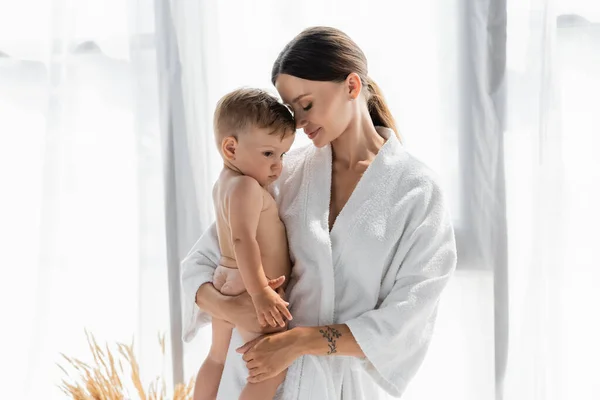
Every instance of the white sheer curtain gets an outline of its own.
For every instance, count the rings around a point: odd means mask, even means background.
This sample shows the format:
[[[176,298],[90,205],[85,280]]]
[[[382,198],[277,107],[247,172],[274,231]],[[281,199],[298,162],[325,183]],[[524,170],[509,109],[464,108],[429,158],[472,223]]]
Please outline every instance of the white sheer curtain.
[[[503,384],[499,388],[505,399],[597,399],[600,393],[596,364],[600,356],[600,319],[597,307],[600,302],[600,292],[596,289],[600,278],[600,263],[595,253],[599,236],[597,227],[600,222],[600,162],[598,156],[600,124],[600,3],[593,1],[571,1],[517,0],[508,2],[508,45],[506,82],[508,87],[507,116],[505,135],[509,266],[508,279],[509,350]]]
[[[0,331],[0,397],[7,399],[62,399],[66,397],[56,387],[64,376],[55,363],[61,361],[60,353],[90,361],[84,330],[88,329],[101,343],[117,341],[128,343],[135,337],[135,347],[146,382],[162,372],[162,358],[157,338],[159,333],[169,334],[169,308],[166,278],[162,148],[159,134],[157,70],[154,37],[154,5],[153,1],[26,0],[17,2],[2,2],[0,8],[0,185],[0,301],[2,324]]]

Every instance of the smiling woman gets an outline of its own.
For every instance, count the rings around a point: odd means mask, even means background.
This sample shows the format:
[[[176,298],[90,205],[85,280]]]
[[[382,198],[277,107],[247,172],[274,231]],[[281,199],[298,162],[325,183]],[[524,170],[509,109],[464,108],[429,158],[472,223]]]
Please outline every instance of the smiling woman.
[[[301,127],[318,148],[336,138],[330,136],[332,132],[343,132],[350,121],[342,116],[349,114],[340,108],[350,106],[335,99],[340,99],[339,92],[348,89],[342,84],[350,78],[352,87],[358,87],[358,92],[366,99],[371,119],[374,125],[390,128],[398,135],[395,122],[379,88],[368,75],[366,57],[360,48],[346,35],[340,31],[332,29],[314,28],[305,31],[289,43],[279,55],[272,68],[271,79],[285,102],[293,109],[298,129]],[[322,108],[315,112],[314,103],[328,106],[327,110]],[[326,120],[335,125],[323,127],[322,123]],[[303,59],[294,58],[297,53],[303,53]],[[288,90],[295,94],[291,98]]]
[[[240,348],[246,370],[234,353],[223,366],[217,398],[262,399],[247,394],[255,385],[280,384],[277,399],[351,398],[356,400],[381,398],[378,387],[395,396],[402,395],[424,359],[436,317],[439,298],[456,266],[456,249],[453,231],[442,192],[430,170],[404,150],[391,127],[373,125],[385,119],[393,121],[382,96],[374,106],[373,98],[380,95],[352,68],[361,68],[366,76],[366,60],[363,55],[359,65],[353,65],[354,55],[363,53],[350,38],[336,28],[319,27],[303,30],[281,53],[273,66],[273,81],[284,102],[294,109],[296,127],[304,128],[315,145],[297,149],[287,157],[279,180],[274,183],[272,191],[288,234],[288,244],[293,267],[287,294],[293,317],[288,330],[253,340],[249,338],[237,311],[227,306],[233,300],[220,296],[212,276],[217,276],[221,267],[209,260],[216,254],[219,260],[226,252],[222,241],[233,235],[223,235],[224,213],[219,210],[216,223],[219,246],[214,247],[214,229],[207,230],[182,264],[186,314],[184,340],[191,340],[201,325],[198,320],[204,312],[212,315],[214,332],[216,318],[224,319],[237,326],[246,345]],[[260,258],[241,248],[234,253],[241,270],[260,267]],[[256,308],[254,280],[244,279],[247,292],[236,293],[237,308],[250,312],[240,301],[250,295]],[[301,60],[312,72],[303,78],[296,76],[293,68]],[[346,65],[344,76],[325,77],[333,65]],[[229,206],[231,230],[235,225],[230,215],[242,213],[247,205]],[[224,166],[234,163],[237,156],[232,147]],[[340,48],[315,57],[315,49]],[[235,350],[239,339],[234,336],[228,347]],[[273,292],[263,276],[265,290]],[[244,388],[240,383],[247,377],[249,383]],[[247,223],[256,218],[246,213]],[[222,173],[217,186],[226,178]],[[311,80],[312,75],[324,80]]]
[[[459,144],[461,131],[459,112],[459,52],[458,18],[447,18],[460,12],[458,2],[446,2],[442,5],[429,2],[407,5],[387,3],[371,9],[365,1],[349,0],[341,11],[333,2],[307,0],[291,14],[285,7],[261,2],[251,6],[241,2],[229,1],[195,6],[179,4],[174,7],[185,90],[190,90],[185,105],[191,116],[188,123],[194,126],[189,140],[195,152],[200,153],[213,147],[198,143],[211,137],[211,128],[204,125],[216,102],[221,94],[240,86],[268,88],[274,93],[270,73],[274,61],[290,39],[307,26],[332,25],[349,34],[369,58],[368,75],[384,88],[386,97],[397,121],[405,148],[417,155],[435,169],[447,195],[455,225],[462,229],[464,210],[461,204],[463,192],[460,180]],[[460,279],[450,283],[452,297],[446,296],[446,307],[442,307],[436,338],[422,371],[404,395],[406,399],[439,396],[449,391],[464,399],[486,399],[493,390],[493,344],[488,340],[492,335],[493,294],[489,272],[467,271]],[[195,156],[198,192],[209,192],[220,163],[210,163],[210,154]],[[186,371],[193,374],[205,354],[201,350],[210,333],[208,329],[201,329],[186,353]],[[311,114],[309,128],[322,128],[324,134],[329,124],[313,122],[312,115],[324,110],[319,100],[299,99],[294,112]],[[313,143],[301,129],[296,136],[292,152],[284,158],[284,171],[295,151]],[[299,94],[316,94],[309,91],[286,95],[284,99],[289,105]],[[459,294],[466,294],[479,300],[464,305]],[[368,172],[363,163],[357,165],[356,174]],[[461,321],[460,326],[473,326],[477,329],[463,330],[451,321]],[[236,7],[245,17],[230,14],[230,7]],[[394,47],[381,45],[386,38],[394,40]],[[365,18],[365,12],[377,12],[377,18]],[[320,190],[331,186],[326,182],[319,182]],[[431,379],[437,379],[442,385],[431,385]],[[472,268],[481,268],[483,264],[471,263]],[[469,236],[462,235],[465,244],[469,244]],[[343,224],[334,226],[335,231],[342,229]],[[361,82],[362,86],[366,88],[369,82]],[[315,140],[323,135],[318,133]]]

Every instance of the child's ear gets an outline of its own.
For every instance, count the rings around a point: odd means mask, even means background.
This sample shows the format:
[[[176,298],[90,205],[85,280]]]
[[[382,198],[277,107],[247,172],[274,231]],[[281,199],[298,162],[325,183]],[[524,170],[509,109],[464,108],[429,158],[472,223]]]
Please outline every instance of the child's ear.
[[[238,143],[236,138],[232,136],[228,136],[230,137],[227,137],[222,140],[221,149],[222,153],[225,158],[226,159],[230,161],[235,160],[235,156],[237,145]]]

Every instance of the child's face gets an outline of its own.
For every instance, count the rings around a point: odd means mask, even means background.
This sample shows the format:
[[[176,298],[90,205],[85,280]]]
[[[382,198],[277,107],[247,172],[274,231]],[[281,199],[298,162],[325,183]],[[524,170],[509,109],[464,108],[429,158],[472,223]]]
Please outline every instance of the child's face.
[[[263,187],[272,183],[280,176],[282,168],[282,157],[292,146],[295,134],[289,135],[282,139],[279,132],[269,134],[270,130],[263,128],[252,128],[251,130],[238,136],[238,141],[235,152],[235,161],[232,163],[245,175],[250,176],[257,180]]]

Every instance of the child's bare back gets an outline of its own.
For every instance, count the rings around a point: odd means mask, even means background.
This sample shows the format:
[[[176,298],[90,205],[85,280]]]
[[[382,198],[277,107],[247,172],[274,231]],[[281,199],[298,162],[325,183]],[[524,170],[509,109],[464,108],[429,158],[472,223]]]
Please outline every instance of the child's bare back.
[[[276,203],[272,196],[254,179],[237,173],[229,169],[224,169],[214,187],[213,192],[213,199],[215,206],[216,222],[221,253],[220,265],[215,272],[213,284],[217,290],[226,295],[237,295],[248,290],[253,295],[258,291],[266,287],[266,282],[259,282],[258,287],[246,288],[236,260],[236,238],[239,246],[244,239],[243,233],[247,228],[243,228],[232,234],[231,222],[239,219],[254,218],[245,212],[246,207],[238,207],[235,203],[255,203],[255,210],[260,206],[260,211],[257,215],[255,237],[260,253],[260,263],[268,280],[283,276],[289,278],[291,268],[285,227],[279,216]]]

